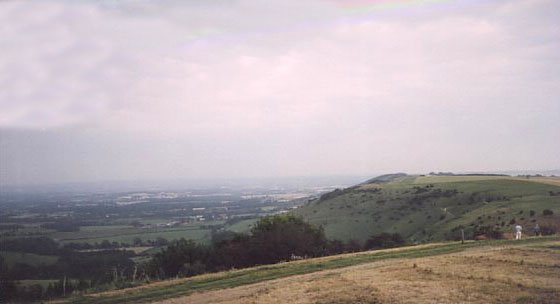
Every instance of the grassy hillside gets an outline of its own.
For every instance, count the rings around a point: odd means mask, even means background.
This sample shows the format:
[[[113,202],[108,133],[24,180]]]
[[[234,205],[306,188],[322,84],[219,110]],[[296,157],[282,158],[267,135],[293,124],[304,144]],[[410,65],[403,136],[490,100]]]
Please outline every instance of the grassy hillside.
[[[141,285],[133,288],[72,297],[68,301],[76,303],[120,303],[124,302],[207,303],[287,302],[308,303],[558,303],[560,296],[560,274],[558,266],[560,243],[558,236],[526,238],[535,223],[554,229],[560,229],[560,178],[526,178],[503,176],[409,176],[401,173],[372,179],[360,185],[326,194],[294,211],[312,223],[322,225],[329,238],[345,240],[366,240],[369,236],[383,232],[400,233],[411,242],[426,242],[458,238],[461,229],[465,229],[468,237],[484,227],[495,227],[510,234],[513,225],[520,223],[525,227],[526,235],[522,241],[502,240],[434,243],[401,248],[332,256],[202,275]]]
[[[531,238],[520,241],[503,240],[460,243],[456,242],[431,244],[326,257],[197,276],[190,278],[158,282],[139,287],[72,298],[68,302],[79,303],[120,303],[127,302],[142,303],[162,301],[166,303],[384,303],[551,303],[560,296],[560,269],[557,264],[560,257],[560,239],[556,237]]]
[[[560,178],[546,177],[521,177],[476,175],[454,176],[410,176],[402,174],[394,174],[372,179],[363,184],[329,193],[309,203],[295,211],[296,215],[302,216],[311,223],[324,227],[327,237],[347,241],[352,239],[365,241],[369,236],[383,232],[400,233],[409,241],[414,242],[454,239],[459,237],[461,228],[465,229],[468,237],[472,237],[474,231],[484,226],[497,227],[507,235],[511,232],[515,223],[520,223],[525,229],[525,233],[530,233],[536,222],[541,226],[555,227],[559,231],[560,216]],[[553,215],[542,215],[545,209],[553,210]]]

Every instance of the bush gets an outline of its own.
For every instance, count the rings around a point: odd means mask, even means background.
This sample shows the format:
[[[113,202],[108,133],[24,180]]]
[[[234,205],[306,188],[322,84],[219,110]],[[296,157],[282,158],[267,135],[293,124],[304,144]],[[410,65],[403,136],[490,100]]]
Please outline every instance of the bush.
[[[481,236],[485,236],[486,238],[495,239],[502,239],[504,238],[503,233],[499,230],[497,226],[480,226],[475,229],[474,233],[474,237]]]
[[[4,260],[5,259],[0,255],[0,302],[4,303],[14,298],[17,293],[17,288],[15,283],[8,275],[8,267]]]
[[[544,225],[540,227],[541,234],[546,236],[547,235],[553,235],[557,233],[557,231],[556,227],[548,225]]]
[[[301,219],[290,215],[280,215],[278,216],[266,217],[257,222],[251,231],[250,243],[251,253],[250,255],[257,264],[264,264],[275,263],[284,260],[289,260],[292,255],[314,257],[326,254],[327,241],[322,228],[315,227],[305,222]]]
[[[152,275],[158,276],[159,278],[173,277],[179,274],[186,275],[193,273],[193,265],[197,264],[195,268],[198,269],[204,268],[198,264],[205,264],[209,256],[208,248],[202,245],[198,244],[191,240],[180,239],[172,242],[168,247],[159,253],[156,254],[152,260],[153,265],[148,265],[148,272]]]
[[[383,233],[372,236],[368,239],[365,244],[364,249],[368,250],[373,249],[391,248],[401,246],[405,244],[405,242],[401,235],[397,233],[390,234],[388,233]]]
[[[48,229],[52,229],[56,230],[60,232],[76,232],[80,230],[80,225],[76,223],[72,222],[54,222],[52,223],[47,223],[40,225],[43,228]]]
[[[161,252],[155,255],[151,261],[144,265],[147,275],[163,278],[178,276],[189,276],[212,271],[219,271],[234,268],[241,268],[261,264],[270,264],[289,260],[291,256],[312,257],[324,255],[328,252],[328,243],[324,235],[322,228],[313,226],[296,217],[288,215],[281,215],[262,218],[256,223],[250,235],[234,234],[215,234],[211,246],[198,244],[191,240],[183,239],[171,242],[169,246]],[[330,250],[344,250],[343,244],[333,244]]]
[[[554,214],[554,212],[553,211],[549,209],[544,209],[546,210],[543,210],[542,214],[545,216],[549,216]]]
[[[185,263],[180,269],[178,273],[181,276],[192,276],[204,273],[206,272],[206,265],[204,264],[198,260],[197,260],[193,263]]]
[[[0,248],[4,251],[13,251],[29,253],[33,253],[43,255],[55,255],[59,253],[59,247],[57,242],[50,238],[46,237],[29,237],[27,238],[9,239],[0,241]]]

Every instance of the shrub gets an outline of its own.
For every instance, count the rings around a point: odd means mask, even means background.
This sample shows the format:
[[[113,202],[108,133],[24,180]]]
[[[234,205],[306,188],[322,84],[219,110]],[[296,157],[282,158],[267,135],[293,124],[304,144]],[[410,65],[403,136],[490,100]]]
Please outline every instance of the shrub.
[[[178,274],[179,275],[183,277],[186,277],[201,274],[206,272],[206,265],[201,262],[200,260],[197,260],[192,263],[187,262],[187,263],[182,264],[184,265],[179,269]]]
[[[56,230],[60,232],[76,232],[80,230],[80,228],[79,224],[72,222],[56,222],[52,223],[48,223],[42,224],[39,226],[42,228],[48,229],[52,229]]]
[[[500,232],[496,226],[492,227],[493,226],[481,226],[476,228],[474,232],[474,236],[475,238],[479,236],[485,236],[486,238],[497,239],[503,239],[503,234],[501,231]]]
[[[540,227],[541,234],[544,235],[553,235],[557,233],[557,231],[556,227],[548,225],[544,225]]]
[[[284,260],[288,260],[292,255],[313,257],[322,255],[326,252],[327,241],[322,228],[313,226],[305,222],[300,218],[289,215],[281,215],[262,218],[251,230],[250,246],[253,259],[257,264],[264,264],[275,263]]]
[[[543,210],[542,214],[545,216],[549,216],[554,214],[554,212],[553,211],[549,209],[544,209],[546,210]]]
[[[372,249],[391,248],[401,246],[405,244],[405,242],[401,235],[397,233],[389,234],[391,233],[383,233],[372,236],[368,239],[365,244],[364,249],[368,250]]]

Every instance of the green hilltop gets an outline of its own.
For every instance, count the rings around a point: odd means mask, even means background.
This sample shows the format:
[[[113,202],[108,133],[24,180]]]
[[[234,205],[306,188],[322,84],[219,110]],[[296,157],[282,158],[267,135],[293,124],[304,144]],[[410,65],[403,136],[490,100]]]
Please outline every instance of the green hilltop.
[[[532,228],[538,223],[544,233],[560,231],[560,177],[527,176],[516,177],[504,175],[409,175],[401,173],[380,176],[352,187],[327,193],[297,209],[293,212],[313,224],[322,226],[328,238],[345,241],[354,240],[363,242],[373,235],[384,233],[400,233],[408,242],[424,242],[444,240],[458,240],[463,228],[468,239],[489,231],[498,231],[508,236],[517,223],[523,225],[525,234],[532,234]]]

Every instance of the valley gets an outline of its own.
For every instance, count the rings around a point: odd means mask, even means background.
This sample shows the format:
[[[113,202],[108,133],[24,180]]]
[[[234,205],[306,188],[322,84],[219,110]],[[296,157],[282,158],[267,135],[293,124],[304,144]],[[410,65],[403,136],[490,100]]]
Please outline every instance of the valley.
[[[115,303],[122,301],[157,301],[169,298],[189,296],[188,302],[199,301],[195,293],[237,287],[248,291],[252,302],[283,301],[278,296],[285,293],[283,283],[256,293],[250,286],[271,280],[292,280],[292,276],[365,265],[375,273],[390,273],[389,282],[353,268],[352,273],[373,282],[387,284],[393,280],[396,287],[417,284],[429,303],[438,295],[427,292],[431,280],[417,275],[432,276],[434,271],[442,278],[453,277],[445,290],[457,290],[464,285],[463,294],[483,293],[472,280],[488,278],[483,270],[488,262],[468,255],[463,259],[459,252],[479,252],[498,260],[513,261],[502,249],[524,247],[516,251],[523,257],[532,253],[551,261],[557,258],[557,234],[560,230],[560,178],[552,176],[462,175],[436,173],[425,175],[410,175],[399,173],[380,176],[349,187],[332,184],[312,187],[216,188],[183,190],[88,193],[4,194],[1,206],[0,243],[3,274],[22,300],[67,298],[70,302]],[[318,283],[295,295],[305,303],[328,303],[330,290],[340,290],[340,294],[363,294],[365,303],[407,303],[404,298],[394,300],[385,290],[391,286],[370,288],[348,280],[349,273],[340,270],[311,280]],[[429,268],[414,266],[414,274],[406,267],[400,275],[399,262],[372,264],[389,259],[418,259]],[[554,289],[541,290],[533,286],[513,296],[520,298],[546,295],[549,291],[556,295]],[[244,303],[246,297],[228,296],[218,292],[216,302]],[[502,279],[491,278],[504,288],[513,284],[504,278],[517,275],[505,266]],[[481,295],[465,301],[483,301],[502,294],[496,286],[487,298]],[[522,241],[513,241],[513,228],[518,225],[524,227]],[[468,259],[481,267],[482,275],[466,270]],[[548,285],[547,278],[532,277],[531,269],[528,277],[519,280],[541,280]],[[555,273],[555,263],[537,269]],[[439,255],[452,255],[441,265]],[[342,302],[354,302],[356,298],[340,298]],[[414,278],[413,283],[401,281],[409,276]],[[251,298],[261,294],[271,299]],[[460,268],[466,274],[457,277]],[[394,249],[382,248],[413,246]],[[348,284],[353,287],[342,290]],[[286,262],[293,259],[304,261]]]

